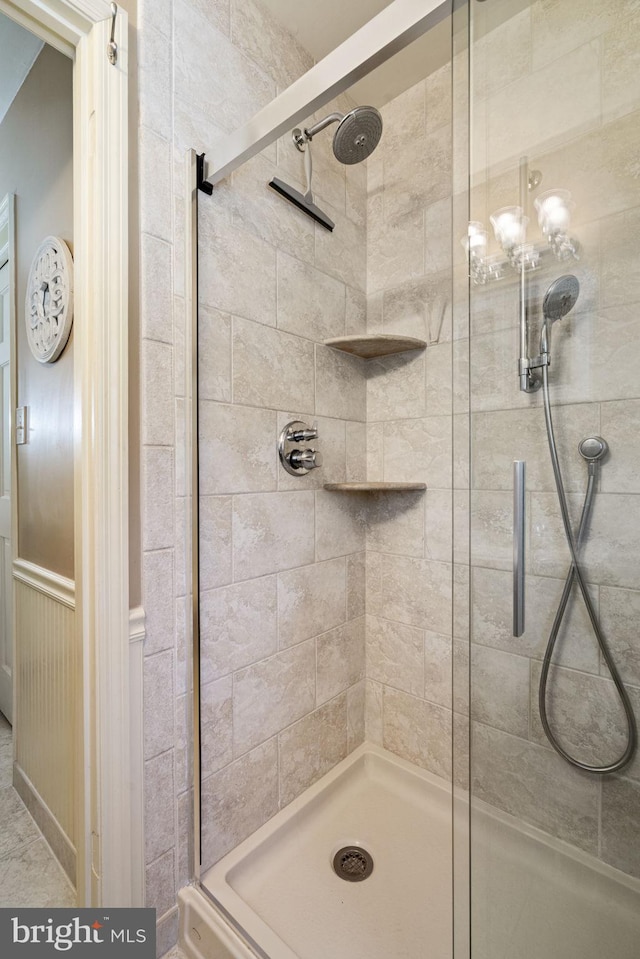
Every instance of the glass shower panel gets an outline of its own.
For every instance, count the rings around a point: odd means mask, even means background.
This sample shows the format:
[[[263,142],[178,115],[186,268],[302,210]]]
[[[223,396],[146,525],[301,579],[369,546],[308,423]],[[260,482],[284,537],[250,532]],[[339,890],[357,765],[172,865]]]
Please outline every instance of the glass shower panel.
[[[640,480],[637,439],[640,417],[640,186],[638,159],[640,152],[640,10],[636,3],[576,0],[503,3],[470,4],[470,210],[466,240],[470,279],[470,643],[471,951],[473,958],[589,959],[637,957],[640,938],[640,757],[636,748],[635,717],[640,716]],[[514,461],[523,462],[524,625],[513,621],[518,578],[514,576]]]
[[[464,708],[455,713],[451,690],[452,592],[469,590],[465,555],[453,564],[453,439],[466,448],[468,303],[452,298],[452,142],[461,164],[465,208],[454,213],[464,227],[468,219],[466,119],[453,131],[450,19],[308,119],[313,133],[313,203],[336,224],[333,231],[266,186],[275,179],[299,192],[305,183],[304,140],[288,133],[199,199],[198,239],[200,668],[200,887],[262,955],[324,959],[329,955],[416,957],[435,951],[443,959],[451,956],[451,831],[452,732],[460,732]],[[363,163],[347,163],[327,114],[345,113],[370,103],[382,114],[383,138]],[[318,468],[288,471],[279,458],[279,440],[288,429],[284,454],[316,448]],[[467,629],[460,626],[455,640],[464,655]],[[463,370],[462,387],[452,388],[452,368]],[[467,101],[466,71],[457,85]],[[464,50],[454,70],[467,68]],[[463,263],[456,279],[467,287]]]

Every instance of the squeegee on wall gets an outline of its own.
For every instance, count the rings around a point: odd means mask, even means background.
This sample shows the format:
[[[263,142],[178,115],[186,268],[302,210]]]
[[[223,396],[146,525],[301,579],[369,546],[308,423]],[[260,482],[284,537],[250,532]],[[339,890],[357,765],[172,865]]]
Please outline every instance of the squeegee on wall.
[[[304,151],[304,160],[306,180],[306,193],[302,193],[275,176],[269,183],[269,186],[329,231],[333,231],[335,224],[314,202],[311,188],[312,172],[311,144],[309,140],[306,144]]]

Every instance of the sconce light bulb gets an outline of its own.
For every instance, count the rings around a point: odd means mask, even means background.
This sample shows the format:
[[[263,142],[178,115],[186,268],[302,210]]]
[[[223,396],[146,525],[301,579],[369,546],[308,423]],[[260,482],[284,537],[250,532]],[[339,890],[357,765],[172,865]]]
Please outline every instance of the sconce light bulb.
[[[564,190],[553,190],[541,195],[534,202],[538,215],[538,221],[544,235],[551,236],[567,232],[570,225],[572,204],[570,191]]]
[[[525,241],[528,218],[523,216],[522,207],[506,207],[497,211],[490,218],[497,241],[507,253],[517,246]]]

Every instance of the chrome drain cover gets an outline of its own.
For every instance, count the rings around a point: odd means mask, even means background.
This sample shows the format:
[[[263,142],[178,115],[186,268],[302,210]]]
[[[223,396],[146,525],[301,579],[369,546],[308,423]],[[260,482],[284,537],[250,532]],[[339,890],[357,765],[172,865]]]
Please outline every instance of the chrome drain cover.
[[[333,861],[333,867],[335,872],[340,878],[350,882],[359,882],[369,877],[373,870],[374,864],[372,856],[363,848],[356,846],[347,846],[340,849],[335,855]]]

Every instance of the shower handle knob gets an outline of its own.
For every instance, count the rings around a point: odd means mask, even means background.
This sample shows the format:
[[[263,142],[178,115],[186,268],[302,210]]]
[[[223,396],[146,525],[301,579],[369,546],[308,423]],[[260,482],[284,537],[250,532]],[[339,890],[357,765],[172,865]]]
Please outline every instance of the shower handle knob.
[[[287,433],[287,441],[294,443],[299,443],[308,442],[317,438],[319,434],[316,423],[312,428],[292,429]]]
[[[290,462],[294,469],[300,469],[311,470],[322,466],[322,456],[320,452],[313,449],[308,449],[304,450],[295,450],[290,453]]]

